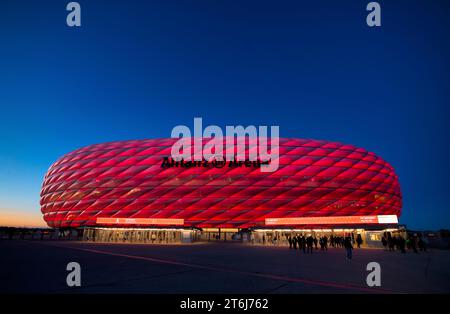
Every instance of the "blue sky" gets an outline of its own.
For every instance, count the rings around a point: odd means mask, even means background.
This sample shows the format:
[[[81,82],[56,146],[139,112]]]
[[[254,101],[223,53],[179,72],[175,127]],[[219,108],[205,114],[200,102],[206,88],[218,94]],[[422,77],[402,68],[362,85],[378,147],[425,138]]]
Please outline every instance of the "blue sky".
[[[412,228],[450,228],[450,214],[448,202],[449,180],[449,105],[450,53],[448,1],[379,1],[382,9],[382,27],[370,29],[365,22],[367,1],[213,1],[207,0],[179,1],[79,1],[82,9],[82,28],[67,28],[65,6],[70,1],[6,1],[0,3],[0,142],[0,216],[20,215],[40,219],[39,198],[40,186],[47,167],[64,153],[85,145],[106,141],[160,137],[169,137],[171,129],[178,124],[192,125],[194,117],[203,117],[204,124],[229,125],[280,125],[280,136],[324,139],[353,144],[374,152],[393,165],[400,179],[404,201],[403,213],[400,220]]]

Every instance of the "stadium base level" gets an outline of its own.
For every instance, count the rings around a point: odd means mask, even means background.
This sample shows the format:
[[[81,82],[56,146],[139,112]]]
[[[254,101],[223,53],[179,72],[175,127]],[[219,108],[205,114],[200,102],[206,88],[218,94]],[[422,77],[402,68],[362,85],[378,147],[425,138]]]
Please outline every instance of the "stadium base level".
[[[331,236],[336,237],[341,237],[350,236],[355,243],[358,235],[360,235],[363,241],[361,246],[371,248],[382,247],[381,238],[386,234],[405,236],[406,232],[404,226],[396,225],[347,226],[349,225],[335,226],[316,225],[312,226],[301,226],[297,227],[287,226],[282,226],[275,228],[270,228],[264,227],[245,229],[229,228],[205,228],[201,229],[193,228],[182,228],[178,227],[168,228],[141,228],[95,227],[83,227],[83,240],[89,242],[114,243],[156,244],[161,245],[182,244],[206,242],[217,243],[233,242],[251,245],[284,246],[289,246],[288,241],[288,237],[298,236],[310,236],[318,238],[326,236],[329,240]]]

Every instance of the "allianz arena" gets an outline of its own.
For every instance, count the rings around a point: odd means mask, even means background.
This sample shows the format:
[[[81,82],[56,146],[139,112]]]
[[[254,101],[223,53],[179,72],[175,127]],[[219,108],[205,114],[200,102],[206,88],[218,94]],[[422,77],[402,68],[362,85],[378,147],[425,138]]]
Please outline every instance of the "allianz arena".
[[[402,200],[398,178],[391,166],[378,156],[361,148],[335,142],[289,138],[279,139],[279,168],[274,172],[263,172],[257,167],[243,165],[236,167],[162,167],[163,163],[171,154],[171,147],[178,139],[169,138],[112,142],[87,146],[64,155],[51,166],[45,176],[41,192],[41,210],[45,221],[51,228],[88,228],[102,230],[150,230],[146,236],[150,239],[152,230],[189,230],[218,233],[234,233],[244,230],[333,230],[329,228],[351,228],[380,229],[397,226],[397,218],[401,214]]]

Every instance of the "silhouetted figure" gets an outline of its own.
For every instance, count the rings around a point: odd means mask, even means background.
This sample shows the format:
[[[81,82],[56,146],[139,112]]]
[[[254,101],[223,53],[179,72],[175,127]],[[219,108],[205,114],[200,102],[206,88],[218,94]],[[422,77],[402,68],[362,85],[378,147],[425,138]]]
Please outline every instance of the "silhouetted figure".
[[[381,241],[383,246],[384,250],[387,250],[387,241],[385,236],[383,236]]]
[[[292,248],[293,245],[291,236],[288,236],[289,249],[293,249]]]
[[[347,254],[347,259],[351,260],[352,258],[352,251],[353,247],[351,242],[351,238],[350,237],[346,237],[344,241],[344,246],[346,250]]]
[[[417,240],[415,236],[413,235],[411,238],[411,248],[412,248],[414,253],[418,253],[417,248]]]
[[[394,251],[395,240],[393,239],[396,237],[391,237],[389,233],[388,236],[388,245],[389,251]]]
[[[411,240],[409,236],[408,234],[408,236],[405,242],[406,242],[406,246],[407,250],[411,250]]]
[[[306,254],[306,239],[304,235],[302,235],[302,237],[300,238],[301,246],[304,254],[305,252]]]
[[[422,238],[419,234],[418,241],[418,246],[420,251],[426,251],[426,245],[425,240],[424,242]]]
[[[392,239],[393,243],[393,250],[397,250],[401,249],[399,247],[399,238],[398,236],[394,236]]]
[[[362,235],[358,234],[356,239],[357,247],[360,248],[363,241],[361,236]]]
[[[306,239],[307,249],[307,253],[308,253],[312,254],[313,252],[313,241],[314,243],[312,236],[310,236]]]
[[[398,239],[398,242],[399,248],[401,252],[402,253],[406,253],[405,246],[405,240],[404,238],[400,236]]]
[[[316,237],[314,237],[313,242],[314,242],[314,246],[317,251],[318,248],[318,241]]]

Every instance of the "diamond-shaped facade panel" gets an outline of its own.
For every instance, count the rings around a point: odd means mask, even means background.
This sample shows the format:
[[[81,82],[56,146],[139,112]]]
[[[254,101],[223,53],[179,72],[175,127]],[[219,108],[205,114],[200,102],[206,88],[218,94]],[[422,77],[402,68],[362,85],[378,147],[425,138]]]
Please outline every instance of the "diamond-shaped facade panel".
[[[187,227],[201,227],[244,228],[264,225],[265,218],[313,217],[366,215],[400,215],[402,204],[401,194],[397,176],[390,165],[374,154],[353,146],[334,142],[300,139],[280,139],[279,150],[279,168],[274,172],[263,172],[253,165],[236,167],[178,167],[162,168],[163,157],[170,157],[171,147],[178,139],[154,139],[148,140],[121,141],[87,146],[66,154],[54,163],[47,172],[41,189],[41,210],[49,227],[99,226],[98,219],[115,218],[119,223],[125,219],[146,219],[180,221]]]

